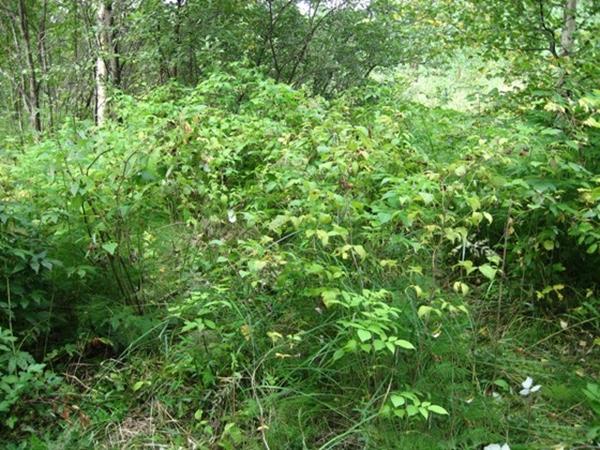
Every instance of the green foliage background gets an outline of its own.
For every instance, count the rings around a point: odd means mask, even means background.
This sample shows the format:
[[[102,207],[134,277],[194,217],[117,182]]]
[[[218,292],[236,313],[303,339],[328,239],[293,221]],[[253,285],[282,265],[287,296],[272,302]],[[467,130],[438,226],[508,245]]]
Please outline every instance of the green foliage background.
[[[593,2],[583,4],[587,19],[580,28],[581,54],[551,57],[511,48],[517,37],[532,42],[519,18],[536,5],[526,2],[512,15],[512,33],[499,34],[505,9],[493,2],[468,2],[458,13],[448,1],[387,15],[385,24],[366,22],[362,8],[343,10],[319,35],[298,79],[293,68],[251,64],[246,50],[224,44],[251,45],[238,39],[247,26],[264,31],[260,6],[243,7],[232,1],[217,6],[220,31],[234,34],[199,53],[207,63],[191,63],[180,50],[196,45],[190,26],[180,22],[186,42],[161,41],[138,56],[151,59],[135,69],[168,62],[167,79],[150,81],[137,72],[129,75],[140,86],[115,90],[111,98],[111,119],[99,126],[78,114],[42,134],[8,132],[0,150],[0,434],[3,448],[163,448],[372,449],[472,449],[506,441],[512,449],[592,448],[600,438],[598,371],[600,228],[600,95],[593,32],[599,25]],[[386,39],[397,24],[409,24],[415,51],[433,45],[421,32],[466,28],[477,34],[466,50],[452,51],[461,40],[448,31],[445,53],[431,48],[431,60],[416,70],[412,62],[386,70],[364,55],[399,56]],[[130,13],[139,36],[170,23],[174,11],[151,2]],[[279,23],[283,31],[311,26],[297,7]],[[283,57],[295,53],[300,31],[276,42]],[[361,47],[383,44],[364,53],[327,39],[354,35]],[[522,393],[527,376],[542,386],[537,392]],[[327,80],[326,62],[336,61],[335,76]],[[193,2],[186,20],[202,16]],[[12,131],[14,123],[9,116],[0,128]],[[557,11],[549,16],[560,27]],[[166,60],[153,59],[152,48]]]

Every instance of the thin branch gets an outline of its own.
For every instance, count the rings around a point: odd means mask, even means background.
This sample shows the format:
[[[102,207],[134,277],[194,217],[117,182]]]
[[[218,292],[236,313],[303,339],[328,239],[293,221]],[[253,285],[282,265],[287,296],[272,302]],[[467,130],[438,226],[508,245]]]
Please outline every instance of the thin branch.
[[[543,4],[543,0],[538,0],[539,9],[539,13],[542,30],[548,35],[549,39],[549,50],[555,58],[558,58],[559,56],[556,49],[556,37],[553,29],[548,26],[546,22]]]

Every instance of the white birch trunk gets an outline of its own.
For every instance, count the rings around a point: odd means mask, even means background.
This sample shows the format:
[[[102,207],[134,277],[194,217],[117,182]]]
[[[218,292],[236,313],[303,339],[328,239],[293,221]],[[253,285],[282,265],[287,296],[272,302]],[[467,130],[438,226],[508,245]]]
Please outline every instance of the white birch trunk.
[[[109,49],[109,37],[110,17],[111,11],[104,0],[99,0],[97,19],[98,32],[97,30],[98,54],[96,64],[96,121],[98,125],[103,124],[106,119],[108,102],[107,94],[108,74],[108,68],[105,59],[106,53]]]
[[[564,22],[561,37],[561,42],[562,56],[569,56],[573,51],[574,39],[574,35],[576,28],[576,16],[577,0],[566,0],[564,7]]]

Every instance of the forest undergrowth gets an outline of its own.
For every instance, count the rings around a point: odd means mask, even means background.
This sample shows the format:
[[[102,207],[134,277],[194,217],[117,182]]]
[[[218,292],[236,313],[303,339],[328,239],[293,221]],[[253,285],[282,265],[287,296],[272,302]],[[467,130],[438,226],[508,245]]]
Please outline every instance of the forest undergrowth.
[[[506,96],[488,97],[485,105],[460,111],[412,102],[403,81],[374,82],[327,100],[270,80],[253,71],[237,68],[234,75],[217,72],[191,89],[168,83],[139,98],[122,95],[115,100],[114,118],[99,127],[83,121],[67,122],[60,131],[22,151],[5,152],[0,167],[0,238],[3,309],[10,321],[0,331],[1,446],[8,449],[173,448],[269,449],[475,449],[507,443],[511,449],[592,449],[600,436],[598,267],[600,263],[600,186],[597,131],[582,123],[600,107],[600,94],[590,95],[576,107],[583,117],[562,115],[554,103],[538,109],[508,108]]]

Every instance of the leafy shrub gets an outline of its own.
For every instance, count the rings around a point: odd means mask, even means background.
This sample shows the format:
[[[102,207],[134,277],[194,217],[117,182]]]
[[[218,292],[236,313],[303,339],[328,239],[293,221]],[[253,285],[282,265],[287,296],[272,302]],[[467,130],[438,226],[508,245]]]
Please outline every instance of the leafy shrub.
[[[563,310],[582,315],[592,311],[596,286],[592,268],[598,261],[598,183],[589,162],[579,161],[568,136],[545,124],[520,120],[508,112],[482,117],[399,102],[402,91],[396,85],[368,86],[329,102],[259,77],[255,72],[240,70],[236,76],[216,73],[192,89],[169,84],[139,99],[118,97],[120,119],[98,128],[86,123],[69,124],[51,139],[32,146],[9,171],[15,181],[10,199],[26,198],[33,218],[27,221],[22,204],[4,221],[3,254],[9,285],[23,287],[14,299],[34,298],[30,285],[63,296],[60,315],[75,328],[49,344],[59,355],[63,344],[100,342],[136,362],[123,366],[113,361],[103,364],[112,351],[94,360],[103,369],[88,375],[99,388],[85,395],[87,412],[98,421],[125,420],[145,401],[189,426],[204,444],[233,448],[261,439],[281,439],[281,446],[332,447],[359,428],[399,429],[406,433],[429,432],[437,424],[452,423],[452,429],[469,429],[473,421],[483,427],[504,418],[504,403],[496,403],[489,391],[497,388],[496,356],[478,348],[478,339],[490,339],[489,310],[493,310],[497,327],[505,320]],[[298,404],[298,422],[311,422],[309,444],[268,426],[287,421]],[[24,383],[20,396],[37,391],[46,372],[29,357],[21,354]],[[461,445],[473,448],[486,442],[485,430],[477,428],[461,435]],[[25,337],[34,310],[28,306],[10,322]],[[55,320],[34,335],[58,331]],[[325,416],[324,424],[304,416],[303,411]],[[27,234],[16,231],[19,221],[26,223]],[[13,386],[22,376],[6,373]],[[3,308],[12,319],[13,304]],[[457,449],[458,437],[447,445]]]

